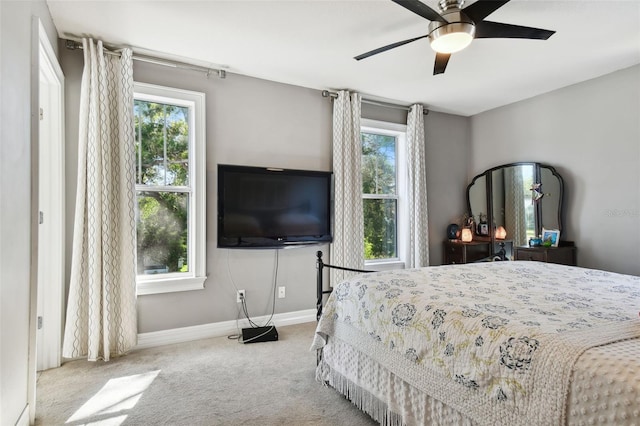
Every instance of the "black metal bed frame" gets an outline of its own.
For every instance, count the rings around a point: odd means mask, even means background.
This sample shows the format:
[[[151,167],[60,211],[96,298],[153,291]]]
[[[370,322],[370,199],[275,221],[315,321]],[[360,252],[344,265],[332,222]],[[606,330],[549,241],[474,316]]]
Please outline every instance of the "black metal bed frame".
[[[332,265],[326,263],[322,260],[323,252],[318,250],[316,254],[317,258],[316,262],[317,276],[317,313],[316,318],[318,322],[320,318],[322,313],[323,302],[323,298],[325,294],[330,294],[333,289],[323,290],[323,268],[334,269],[353,272],[366,273],[376,272],[375,271],[350,268]]]

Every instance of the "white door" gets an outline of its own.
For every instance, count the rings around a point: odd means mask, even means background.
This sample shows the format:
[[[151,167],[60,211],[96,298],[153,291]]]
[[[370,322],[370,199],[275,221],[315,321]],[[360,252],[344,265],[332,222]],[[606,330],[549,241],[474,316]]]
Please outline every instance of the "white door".
[[[40,222],[38,230],[38,279],[37,302],[36,367],[38,371],[60,366],[61,358],[64,296],[65,286],[65,243],[64,140],[63,87],[64,77],[53,50],[44,31],[40,31],[39,60],[39,105],[40,119],[39,124],[39,178],[38,207],[40,214]]]

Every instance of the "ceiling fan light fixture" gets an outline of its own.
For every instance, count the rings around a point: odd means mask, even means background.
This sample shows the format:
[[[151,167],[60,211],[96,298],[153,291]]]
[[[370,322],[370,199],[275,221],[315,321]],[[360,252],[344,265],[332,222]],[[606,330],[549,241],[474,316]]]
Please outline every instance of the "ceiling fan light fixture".
[[[485,21],[484,18],[490,15],[510,0],[478,0],[463,9],[464,0],[439,0],[439,12],[426,5],[422,0],[390,0],[428,21],[428,33],[423,35],[400,41],[375,49],[355,57],[357,61],[429,37],[431,48],[436,51],[433,75],[443,74],[449,61],[451,54],[466,48],[474,39],[478,29],[478,36],[485,39],[504,38],[532,39],[547,40],[555,31],[504,23]]]
[[[429,37],[431,48],[438,53],[454,53],[464,49],[472,42],[475,34],[475,26],[473,23],[465,22],[452,22],[440,26],[436,28],[429,33]]]

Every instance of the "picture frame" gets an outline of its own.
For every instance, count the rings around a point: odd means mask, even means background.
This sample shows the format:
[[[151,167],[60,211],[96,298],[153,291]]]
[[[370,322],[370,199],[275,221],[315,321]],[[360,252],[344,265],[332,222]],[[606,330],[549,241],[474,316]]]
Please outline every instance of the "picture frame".
[[[560,231],[556,229],[547,229],[543,228],[542,231],[542,240],[543,246],[547,246],[549,245],[544,243],[550,240],[551,244],[550,247],[558,247],[559,242],[560,238]]]

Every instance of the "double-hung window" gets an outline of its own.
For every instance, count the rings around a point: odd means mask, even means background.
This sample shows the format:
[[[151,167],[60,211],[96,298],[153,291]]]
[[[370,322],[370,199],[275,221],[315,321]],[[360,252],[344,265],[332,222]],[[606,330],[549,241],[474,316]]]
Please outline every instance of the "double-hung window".
[[[204,94],[200,93],[139,83],[134,84],[134,107],[136,154],[136,180],[137,286],[138,294],[147,294],[202,289],[206,278],[205,181],[205,113]]]
[[[393,267],[404,267],[406,233],[405,206],[405,167],[404,154],[406,134],[406,126],[398,124],[362,119],[361,123],[363,204],[365,262],[368,266]]]

